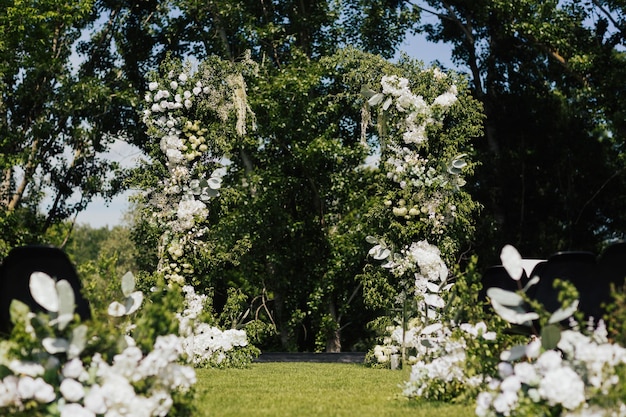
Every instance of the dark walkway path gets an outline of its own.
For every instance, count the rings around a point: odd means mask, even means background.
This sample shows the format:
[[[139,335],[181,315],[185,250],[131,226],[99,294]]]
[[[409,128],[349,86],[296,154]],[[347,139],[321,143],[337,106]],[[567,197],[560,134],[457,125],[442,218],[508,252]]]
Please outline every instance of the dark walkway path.
[[[322,353],[296,353],[274,352],[269,352],[263,353],[254,361],[256,362],[314,362],[337,363],[363,363],[365,358],[365,353],[363,352]]]

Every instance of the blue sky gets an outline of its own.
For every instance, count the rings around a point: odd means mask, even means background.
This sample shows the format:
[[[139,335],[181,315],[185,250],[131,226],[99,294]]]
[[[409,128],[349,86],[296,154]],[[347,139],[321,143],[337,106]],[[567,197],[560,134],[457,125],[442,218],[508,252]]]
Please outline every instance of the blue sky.
[[[113,201],[107,205],[102,199],[97,199],[92,202],[85,211],[79,214],[77,220],[78,224],[87,224],[94,228],[107,227],[112,227],[123,223],[123,217],[128,208],[128,197],[134,192],[130,191],[113,199]],[[440,60],[441,64],[448,68],[455,68],[450,58],[450,47],[442,44],[434,44],[427,41],[422,36],[411,36],[402,45],[401,50],[406,53],[411,57],[424,61],[427,65],[436,60]],[[141,156],[136,150],[121,143],[115,144],[110,153],[110,157],[125,164],[134,164],[137,158]]]

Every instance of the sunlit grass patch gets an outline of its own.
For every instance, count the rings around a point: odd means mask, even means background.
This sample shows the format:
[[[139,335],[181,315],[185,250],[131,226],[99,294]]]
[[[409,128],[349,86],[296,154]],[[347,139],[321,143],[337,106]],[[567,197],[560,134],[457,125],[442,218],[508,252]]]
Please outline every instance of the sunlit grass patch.
[[[291,416],[366,417],[371,416],[454,417],[473,416],[473,407],[447,404],[422,402],[411,402],[401,396],[400,384],[408,378],[408,371],[394,371],[382,369],[374,369],[355,364],[315,363],[255,363],[245,369],[198,369],[197,398],[198,416],[213,416],[217,417],[234,416],[270,416],[274,417]]]

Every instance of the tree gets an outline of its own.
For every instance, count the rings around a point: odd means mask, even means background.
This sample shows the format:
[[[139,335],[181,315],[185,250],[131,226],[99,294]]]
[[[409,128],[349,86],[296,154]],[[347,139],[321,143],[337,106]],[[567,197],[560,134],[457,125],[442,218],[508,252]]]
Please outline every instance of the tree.
[[[623,167],[623,111],[624,55],[619,49],[623,46],[624,8],[619,2],[603,1],[586,2],[517,0],[513,1],[456,1],[426,0],[401,2],[395,10],[411,5],[420,12],[422,21],[414,21],[413,29],[427,34],[431,41],[451,43],[454,61],[469,70],[474,96],[483,103],[486,115],[484,140],[477,146],[483,164],[477,171],[473,194],[486,207],[476,246],[483,262],[497,262],[498,247],[512,242],[527,256],[543,257],[557,250],[570,249],[596,250],[608,239],[624,237],[623,195],[626,184]]]
[[[0,166],[2,170],[0,185],[0,224],[2,229],[3,251],[18,244],[35,242],[52,225],[68,218],[84,209],[94,196],[109,198],[118,191],[122,177],[116,165],[102,156],[118,132],[119,125],[108,125],[107,118],[113,104],[124,93],[116,91],[96,75],[88,76],[75,71],[73,49],[82,32],[95,19],[92,13],[93,1],[86,0],[64,4],[54,1],[27,2],[19,1],[4,1],[0,10],[0,150]]]

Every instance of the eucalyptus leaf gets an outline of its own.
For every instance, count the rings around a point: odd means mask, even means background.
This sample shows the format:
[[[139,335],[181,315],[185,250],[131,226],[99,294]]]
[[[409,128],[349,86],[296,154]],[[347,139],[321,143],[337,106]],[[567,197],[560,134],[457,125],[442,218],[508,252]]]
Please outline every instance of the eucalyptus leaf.
[[[378,105],[382,102],[385,97],[386,96],[382,93],[377,93],[368,99],[368,104],[373,107]]]
[[[442,308],[445,306],[445,302],[441,296],[434,294],[426,294],[424,297],[424,302],[429,306],[435,307],[438,308]]]
[[[523,292],[526,293],[532,286],[537,284],[540,280],[540,277],[536,275],[535,275],[527,282],[523,289]]]
[[[522,306],[524,302],[523,298],[518,294],[514,292],[506,290],[496,287],[492,287],[487,290],[487,296],[494,300],[498,303],[502,305],[509,306]]]
[[[450,163],[448,165],[448,172],[451,174],[455,175],[459,175],[464,167],[467,166],[467,163],[463,158],[467,156],[467,154],[461,154],[452,159]]]
[[[541,337],[542,347],[547,350],[551,350],[556,348],[560,340],[561,336],[561,331],[558,326],[553,324],[545,325],[541,330]]]
[[[511,349],[503,351],[500,356],[500,359],[504,361],[511,362],[516,361],[526,356],[526,345],[515,345]]]
[[[422,339],[420,342],[422,345],[428,348],[434,347],[433,346],[433,344],[429,341],[431,340],[426,339]]]
[[[372,236],[369,235],[365,237],[366,242],[367,242],[371,244],[375,244],[375,245],[379,243],[378,239]]]
[[[500,256],[501,262],[507,272],[513,280],[518,281],[522,277],[524,270],[521,256],[517,250],[511,245],[505,245],[502,250]]]
[[[549,319],[548,323],[552,324],[560,322],[568,318],[574,314],[577,310],[579,305],[579,300],[575,300],[566,308],[560,308],[553,313]]]
[[[375,250],[372,254],[373,258],[377,260],[383,260],[387,258],[390,254],[391,252],[389,249],[380,247],[374,248],[378,250]]]
[[[440,323],[435,323],[425,327],[420,333],[424,335],[428,335],[433,333],[443,328],[443,325]]]
[[[377,94],[377,92],[366,86],[362,86],[361,89],[360,93],[366,98],[368,99]]]
[[[37,303],[49,312],[58,312],[59,308],[59,300],[55,280],[48,275],[42,272],[33,272],[30,277],[29,286],[32,297]]]
[[[222,179],[221,178],[217,178],[213,177],[208,180],[208,187],[211,189],[216,190],[220,188],[221,188]]]
[[[62,353],[67,352],[69,347],[69,343],[66,339],[62,338],[53,338],[49,337],[42,340],[42,344],[44,348],[47,352],[51,354]]]
[[[452,166],[455,168],[461,169],[467,166],[467,162],[462,158],[464,158],[468,155],[466,154],[462,154],[458,156],[452,161]]]
[[[129,297],[131,293],[135,292],[135,280],[134,275],[129,270],[122,278],[121,285],[122,291],[124,295],[124,297]]]
[[[510,323],[515,324],[526,324],[531,321],[539,318],[538,314],[534,312],[526,312],[523,308],[519,307],[504,306],[492,298],[491,302],[495,312],[502,318]]]
[[[129,296],[125,301],[125,306],[124,304],[125,311],[125,315],[130,315],[137,311],[140,307],[143,301],[143,293],[140,291],[136,291]]]
[[[110,304],[107,311],[107,312],[110,316],[115,317],[120,317],[125,315],[126,313],[126,309],[124,305],[119,302],[115,301],[111,303]]]
[[[87,334],[88,328],[85,324],[81,324],[72,330],[72,333],[69,345],[68,352],[68,358],[71,359],[79,356],[85,348],[87,340]]]
[[[56,283],[56,289],[58,296],[59,307],[58,312],[58,317],[57,319],[59,330],[63,330],[66,326],[73,318],[75,306],[75,296],[74,291],[70,283],[66,280],[61,280]]]

